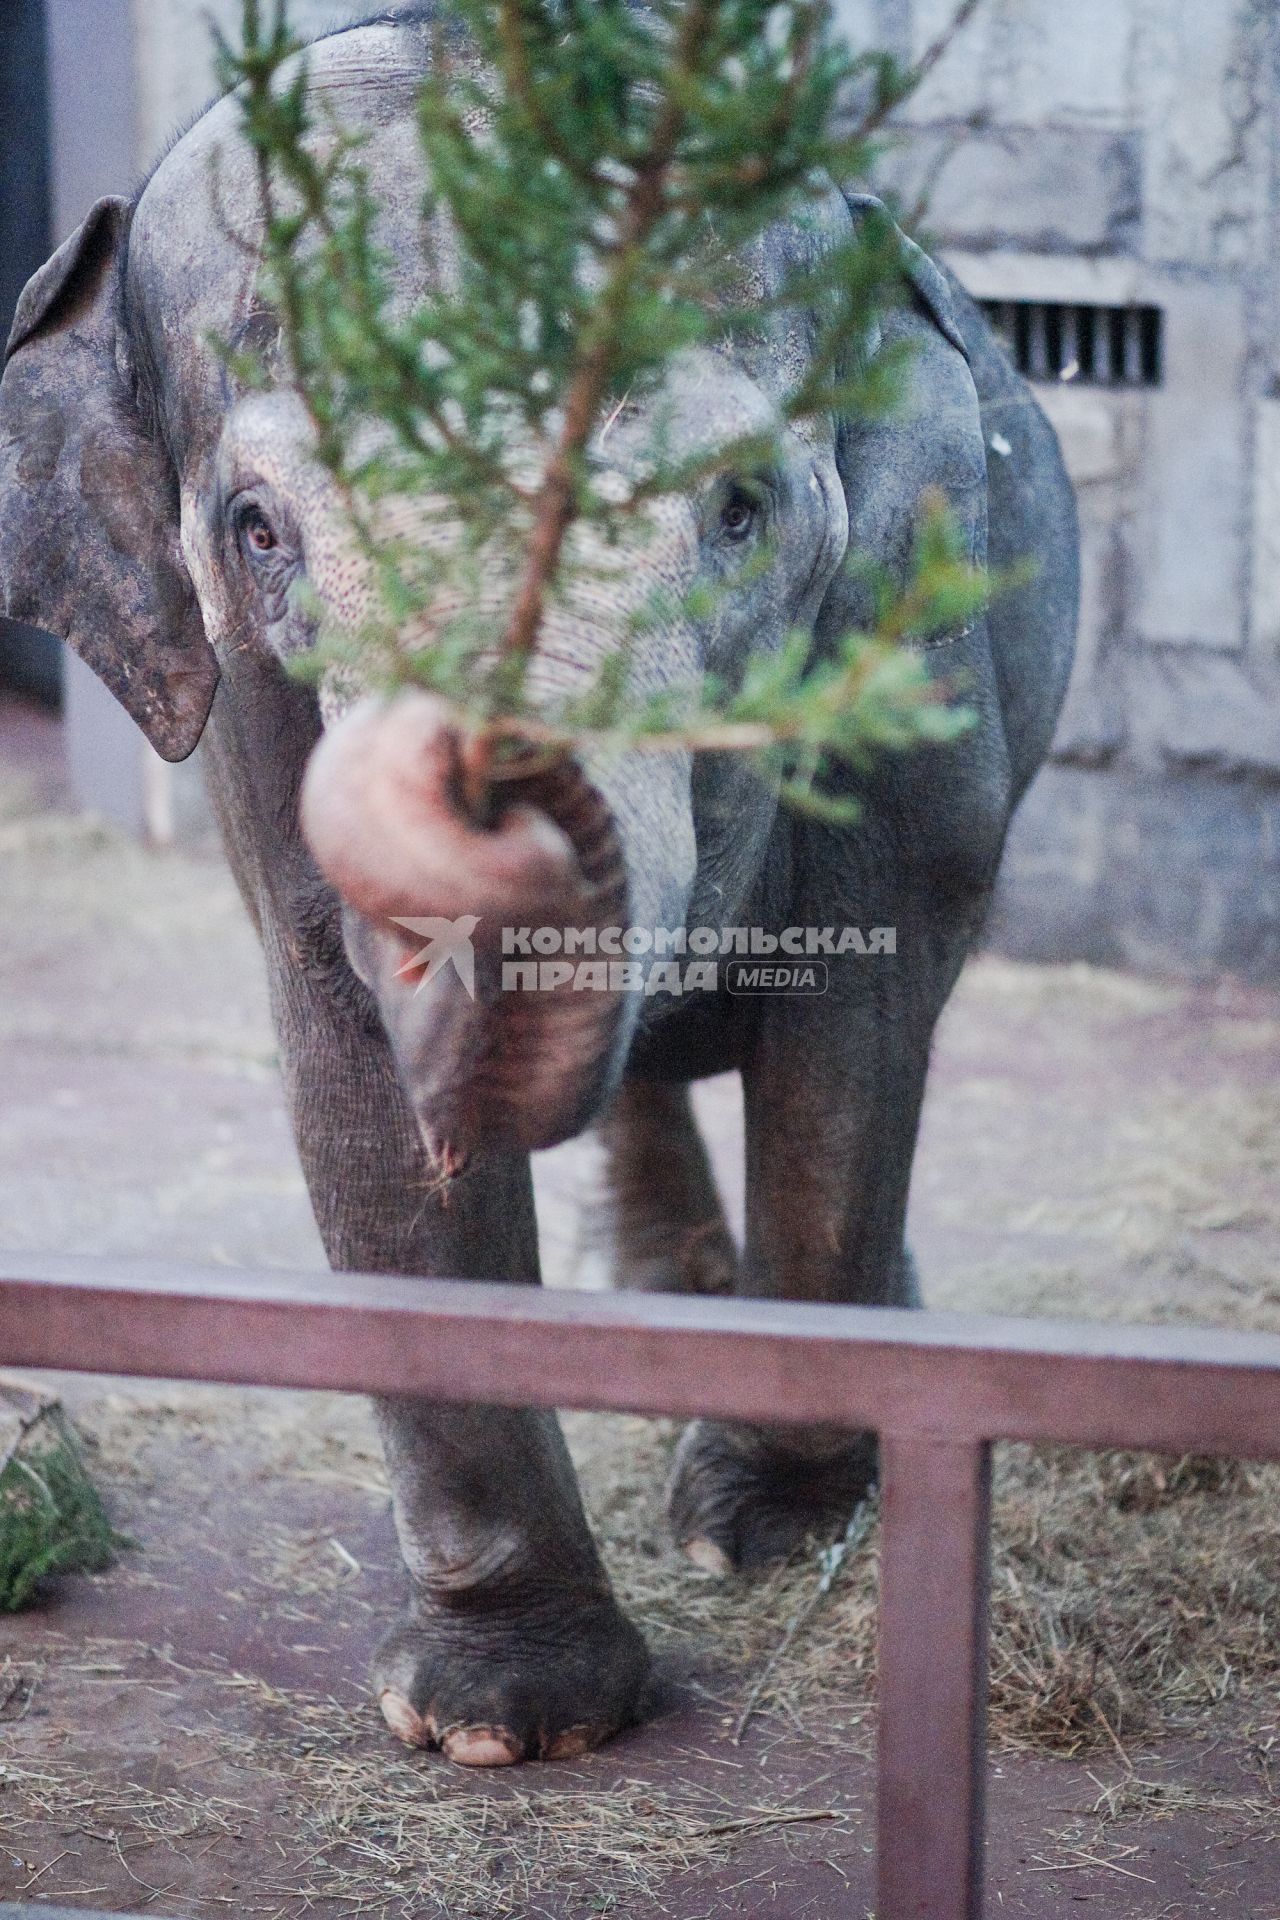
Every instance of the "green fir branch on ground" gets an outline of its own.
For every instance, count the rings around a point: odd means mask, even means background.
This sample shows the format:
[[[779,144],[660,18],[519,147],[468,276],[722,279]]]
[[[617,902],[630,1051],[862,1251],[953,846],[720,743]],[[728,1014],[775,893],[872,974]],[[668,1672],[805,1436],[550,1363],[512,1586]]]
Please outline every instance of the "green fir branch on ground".
[[[37,1603],[43,1581],[58,1575],[105,1572],[119,1550],[135,1544],[111,1526],[101,1500],[86,1471],[71,1429],[55,1408],[46,1414],[0,1471],[0,1612],[16,1613]]]

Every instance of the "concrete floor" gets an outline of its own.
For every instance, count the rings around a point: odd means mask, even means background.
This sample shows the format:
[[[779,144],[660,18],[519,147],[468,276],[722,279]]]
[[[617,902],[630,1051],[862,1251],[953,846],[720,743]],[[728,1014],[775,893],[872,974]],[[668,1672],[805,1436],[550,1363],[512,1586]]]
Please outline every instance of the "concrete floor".
[[[333,1396],[247,1395],[83,1380],[63,1383],[77,1415],[99,1441],[99,1478],[144,1551],[101,1580],[67,1584],[50,1607],[0,1626],[0,1896],[194,1915],[212,1904],[262,1913],[365,1911],[303,1856],[294,1801],[252,1756],[291,1740],[300,1767],[311,1749],[279,1701],[311,1700],[321,1748],[340,1713],[351,1766],[404,1768],[364,1699],[362,1670],[399,1585],[378,1465],[363,1410]],[[207,844],[157,854],[128,845],[63,811],[57,727],[10,703],[0,716],[0,1246],[260,1265],[319,1266],[322,1259],[282,1109],[258,954],[223,866]],[[970,967],[940,1030],[912,1203],[912,1235],[932,1302],[980,1308],[1280,1326],[1280,998],[1258,990],[1180,986],[1075,968],[1031,969],[986,956]],[[725,1727],[714,1644],[683,1671],[666,1674],[654,1721],[536,1790],[597,1792],[623,1780],[667,1818],[678,1799],[809,1809],[794,1825],[761,1818],[725,1858],[617,1884],[603,1865],[524,1892],[499,1861],[478,1913],[864,1916],[869,1909],[870,1781],[864,1733],[834,1751],[771,1719],[738,1748]],[[993,1783],[991,1912],[1039,1916],[1084,1906],[1116,1920],[1185,1920],[1211,1914],[1280,1920],[1280,1820],[1205,1812],[1270,1794],[1250,1751],[1276,1702],[1234,1701],[1143,1763],[1205,1790],[1206,1802],[1091,1840],[1088,1811],[1120,1762],[1002,1759]],[[541,1157],[538,1197],[549,1280],[580,1280],[579,1216],[595,1172],[589,1143]],[[700,1089],[701,1110],[732,1214],[742,1210],[737,1089],[727,1080]],[[467,1809],[495,1791],[422,1756],[412,1762],[433,1805]],[[448,1910],[400,1866],[389,1869],[379,1910],[425,1917]],[[264,1515],[287,1518],[287,1563],[262,1569]],[[5,1784],[48,1761],[45,1800]],[[93,1792],[72,1807],[72,1758]]]

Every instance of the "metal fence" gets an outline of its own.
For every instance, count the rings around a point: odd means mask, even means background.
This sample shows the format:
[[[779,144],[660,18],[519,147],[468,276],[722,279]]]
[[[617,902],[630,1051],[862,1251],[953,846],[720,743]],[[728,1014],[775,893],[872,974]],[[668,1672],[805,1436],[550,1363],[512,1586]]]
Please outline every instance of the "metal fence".
[[[443,1400],[869,1428],[880,1434],[881,1524],[876,1920],[978,1920],[982,1907],[991,1443],[1003,1439],[1280,1459],[1280,1337],[1204,1330],[1040,1321],[761,1301],[557,1292],[533,1288],[369,1276],[211,1270],[111,1260],[0,1257],[0,1364],[269,1386],[420,1395]]]

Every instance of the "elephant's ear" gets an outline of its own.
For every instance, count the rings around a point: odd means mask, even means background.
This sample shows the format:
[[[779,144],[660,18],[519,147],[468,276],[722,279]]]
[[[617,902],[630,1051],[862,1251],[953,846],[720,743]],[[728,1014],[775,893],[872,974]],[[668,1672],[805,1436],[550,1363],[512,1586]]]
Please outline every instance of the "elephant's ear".
[[[167,452],[139,406],[121,308],[122,261],[130,219],[129,203],[114,196],[98,201],[78,230],[31,280],[19,301],[0,382],[0,613],[64,637],[121,702],[165,759],[183,760],[199,740],[217,684],[218,669],[180,552],[177,478]]]
[[[941,270],[916,242],[897,229],[901,269],[917,300],[944,336],[968,360],[968,350],[956,315],[948,281]],[[844,197],[855,224],[869,216],[886,220],[890,217],[883,203],[874,196],[846,191]]]
[[[903,270],[912,298],[885,313],[881,327],[883,342],[910,346],[897,405],[883,416],[838,422],[836,458],[848,510],[850,554],[868,559],[899,585],[907,581],[924,496],[942,495],[968,560],[978,568],[986,563],[987,513],[985,446],[976,391],[946,276],[921,250],[899,233]],[[864,627],[874,616],[872,580],[866,570],[843,568],[832,581],[819,616],[819,637]],[[889,218],[879,202],[866,196],[847,196],[853,218]]]

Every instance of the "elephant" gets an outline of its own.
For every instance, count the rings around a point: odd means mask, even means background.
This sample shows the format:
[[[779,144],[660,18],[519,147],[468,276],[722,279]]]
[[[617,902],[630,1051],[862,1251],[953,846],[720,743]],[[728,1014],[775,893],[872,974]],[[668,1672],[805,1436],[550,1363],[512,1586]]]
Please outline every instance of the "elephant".
[[[730,472],[662,501],[603,581],[549,610],[533,666],[555,688],[591,670],[656,581],[680,610],[642,629],[631,669],[647,689],[680,688],[709,666],[730,678],[801,626],[819,658],[869,617],[869,578],[848,555],[905,578],[922,496],[941,493],[972,563],[1011,572],[1008,587],[955,630],[918,644],[930,675],[962,690],[973,721],[961,738],[884,756],[842,782],[860,809],[852,825],[790,809],[740,755],[637,752],[519,769],[495,819],[477,824],[456,799],[456,731],[430,694],[352,706],[288,670],[315,641],[317,607],[358,622],[370,592],[287,371],[262,391],[214,341],[273,353],[277,324],[258,291],[254,177],[234,101],[223,99],[178,138],[134,196],[104,198],[26,287],[13,324],[0,391],[0,606],[71,643],[170,761],[201,751],[228,859],[263,948],[291,1120],[327,1258],[342,1270],[538,1283],[530,1151],[596,1126],[607,1166],[598,1227],[617,1285],[835,1303],[918,1304],[903,1223],[933,1027],[981,928],[1012,812],[1048,749],[1072,658],[1077,594],[1075,504],[1051,426],[956,279],[903,237],[903,298],[879,322],[884,343],[910,342],[900,406],[878,419],[830,418],[779,433],[774,467],[749,490]],[[397,1398],[376,1402],[409,1598],[375,1659],[375,1689],[394,1734],[479,1766],[579,1754],[642,1716],[652,1683],[645,1641],[619,1605],[588,1525],[557,1417],[546,1412]],[[477,931],[475,999],[451,964],[421,993],[413,915],[528,931],[574,916],[590,928],[890,930],[873,952],[832,957],[826,993],[563,991],[545,996],[493,987],[503,960]],[[859,1498],[876,1470],[867,1436],[700,1423],[682,1434],[668,1492],[674,1535],[696,1566],[722,1576],[772,1563]],[[413,11],[336,31],[310,47],[310,88],[358,132],[399,293],[411,300],[438,269],[423,242],[415,102],[431,51],[426,19]],[[663,389],[664,418],[688,439],[773,421],[811,335],[803,315],[769,309],[750,339],[682,357]],[[742,1077],[747,1221],[741,1254],[727,1229],[689,1099],[693,1081],[731,1071]],[[765,296],[781,284],[801,248],[850,231],[871,203],[832,184],[817,229],[779,220],[748,263]],[[644,404],[597,437],[597,461],[636,460],[650,428]],[[717,581],[713,613],[695,618],[686,588]],[[660,959],[635,961],[650,986]]]

